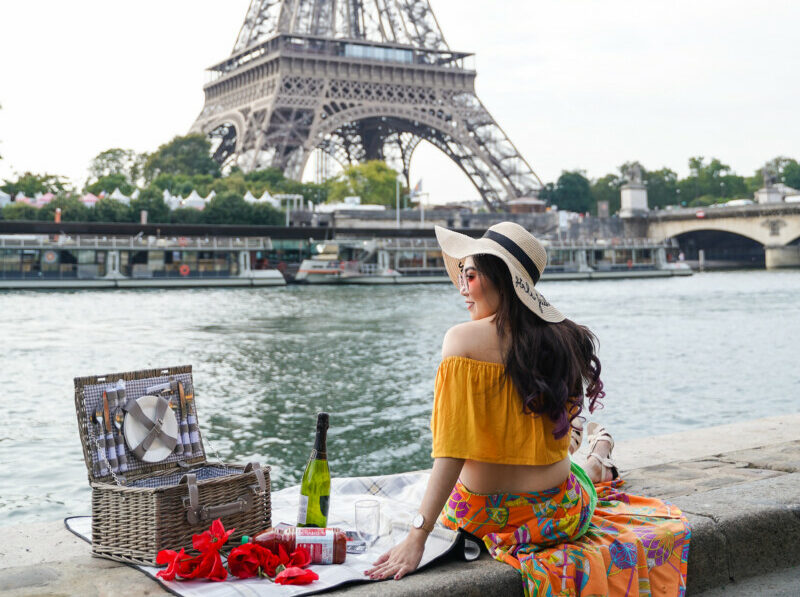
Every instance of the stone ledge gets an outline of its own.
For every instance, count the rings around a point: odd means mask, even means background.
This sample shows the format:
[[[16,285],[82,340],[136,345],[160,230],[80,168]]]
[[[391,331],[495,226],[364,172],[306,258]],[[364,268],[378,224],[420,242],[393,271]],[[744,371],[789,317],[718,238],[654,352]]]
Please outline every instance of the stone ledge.
[[[665,498],[684,510],[693,528],[690,552],[688,595],[781,568],[800,564],[800,441],[795,439],[774,444],[775,434],[763,435],[764,445],[759,447],[750,440],[747,448],[684,460],[680,462],[652,459],[627,473],[628,491]],[[11,597],[71,595],[113,595],[122,597],[144,595],[167,595],[160,585],[134,569],[114,562],[90,557],[89,545],[68,532],[60,521],[3,528],[4,540],[0,548],[0,592]],[[414,596],[426,593],[469,595],[522,595],[522,585],[516,570],[483,554],[478,561],[467,563],[451,559],[440,562],[401,581],[356,584],[327,592],[331,595],[361,596],[374,595],[378,589],[382,597]],[[697,443],[705,437],[707,454],[714,452],[710,440],[720,437],[716,430],[697,430]],[[648,439],[648,450],[655,455],[658,445],[672,444],[675,435]],[[620,444],[616,451],[624,453],[627,444]],[[689,453],[696,454],[700,449],[696,445]],[[682,436],[691,440],[691,433],[685,432]]]

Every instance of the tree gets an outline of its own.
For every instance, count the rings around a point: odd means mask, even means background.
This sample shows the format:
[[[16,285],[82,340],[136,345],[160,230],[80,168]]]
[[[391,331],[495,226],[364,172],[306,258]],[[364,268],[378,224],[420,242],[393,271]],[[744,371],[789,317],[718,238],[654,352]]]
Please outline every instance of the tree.
[[[98,195],[103,191],[110,193],[119,188],[122,193],[126,195],[132,194],[135,187],[129,183],[124,174],[117,173],[102,176],[93,183],[86,186],[84,191]]]
[[[613,214],[619,211],[621,202],[620,195],[620,187],[624,181],[620,177],[613,173],[609,173],[591,183],[591,192],[595,205],[602,201],[607,201],[609,204],[609,213]]]
[[[47,174],[40,175],[29,172],[25,172],[14,181],[4,180],[5,184],[0,187],[5,192],[13,196],[20,192],[28,197],[32,197],[38,193],[46,193],[50,192],[54,194],[63,193],[70,189],[70,184],[63,176]]]
[[[81,202],[79,198],[73,195],[67,195],[63,194],[58,196],[50,202],[38,210],[38,219],[44,221],[53,221],[56,208],[61,208],[61,221],[85,222],[90,220],[90,209]]]
[[[782,179],[783,183],[795,189],[800,189],[800,164],[793,160],[783,168]]]
[[[178,224],[198,224],[203,223],[203,212],[193,208],[178,208],[170,211],[170,222]]]
[[[592,195],[590,182],[585,176],[583,171],[563,171],[556,183],[553,201],[559,209],[577,212],[586,213],[595,210],[596,206]]]
[[[200,174],[206,174],[216,178],[220,176],[219,166],[212,158],[210,154],[211,145],[203,134],[191,134],[186,136],[177,136],[169,142],[160,146],[157,151],[147,157],[144,167],[144,176],[147,181],[152,181],[160,174],[183,174],[189,176]]]
[[[137,198],[131,200],[130,208],[132,221],[138,222],[140,217],[140,212],[145,209],[148,213],[148,222],[159,223],[166,223],[170,221],[170,212],[169,208],[164,201],[162,191],[153,185],[143,190]]]
[[[648,199],[648,204],[651,209],[656,208],[662,208],[669,205],[674,205],[679,203],[678,184],[678,178],[677,173],[668,168],[664,167],[659,170],[646,172],[645,181],[647,183]]]
[[[252,216],[252,207],[241,196],[234,193],[227,193],[227,194],[215,196],[208,203],[203,211],[203,222],[210,224],[245,224],[250,223]]]
[[[95,179],[99,179],[103,177],[115,175],[122,175],[129,184],[136,185],[143,172],[144,163],[146,156],[129,149],[113,148],[104,151],[99,154],[91,161],[89,169],[90,176]]]
[[[742,196],[748,194],[748,188],[744,178],[733,173],[728,165],[723,164],[719,159],[713,158],[706,165],[704,157],[691,157],[689,161],[690,175],[678,183],[682,200],[691,201],[699,197],[704,196],[723,198]]]
[[[259,203],[252,206],[251,224],[255,225],[274,226],[284,225],[285,221],[285,214],[266,203]]]
[[[330,192],[328,196],[328,201],[341,201],[347,196],[359,196],[364,204],[378,204],[391,206],[395,204],[396,182],[398,173],[387,166],[385,162],[377,160],[373,160],[362,164],[357,164],[349,167],[332,183]]]
[[[2,210],[2,215],[4,220],[23,220],[28,221],[37,219],[38,211],[34,206],[21,202],[14,202],[5,206]]]
[[[91,214],[91,220],[99,222],[127,222],[131,220],[131,211],[130,207],[119,201],[108,198],[103,198],[96,202]]]

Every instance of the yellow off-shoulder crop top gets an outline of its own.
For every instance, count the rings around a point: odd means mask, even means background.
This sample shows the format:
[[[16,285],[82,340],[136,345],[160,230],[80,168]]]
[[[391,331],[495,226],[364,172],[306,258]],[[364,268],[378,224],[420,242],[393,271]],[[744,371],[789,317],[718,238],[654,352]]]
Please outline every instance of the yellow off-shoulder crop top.
[[[556,440],[552,434],[553,424],[549,416],[524,413],[522,402],[510,379],[505,378],[505,368],[503,364],[475,360],[464,357],[452,356],[443,359],[437,371],[431,427],[433,438],[432,457],[446,457],[515,465],[546,465],[560,461],[568,455],[569,433]]]

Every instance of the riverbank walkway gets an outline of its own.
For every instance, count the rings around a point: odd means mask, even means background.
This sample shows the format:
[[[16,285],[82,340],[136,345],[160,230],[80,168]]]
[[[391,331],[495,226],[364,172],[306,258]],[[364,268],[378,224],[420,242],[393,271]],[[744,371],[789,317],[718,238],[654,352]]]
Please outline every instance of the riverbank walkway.
[[[769,594],[800,594],[800,413],[617,443],[615,455],[627,481],[627,491],[664,498],[682,508],[692,525],[687,594],[692,595],[747,595],[750,588],[773,586]],[[0,593],[13,597],[76,595],[155,596],[168,594],[156,582],[128,566],[90,556],[90,546],[67,531],[61,521],[1,528],[4,538],[0,548]],[[379,585],[381,597],[407,597],[424,594],[479,596],[522,596],[522,585],[518,572],[484,554],[475,562],[445,560],[401,581],[386,581]],[[326,594],[345,597],[375,596],[377,585],[364,583],[332,591]]]

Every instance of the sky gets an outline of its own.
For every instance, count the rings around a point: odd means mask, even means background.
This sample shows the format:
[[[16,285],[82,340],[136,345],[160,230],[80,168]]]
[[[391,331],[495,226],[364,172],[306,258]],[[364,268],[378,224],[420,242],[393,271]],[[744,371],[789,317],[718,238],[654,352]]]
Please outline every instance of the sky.
[[[556,180],[563,170],[580,169],[593,178],[615,171],[625,161],[638,160],[648,169],[668,167],[686,176],[689,156],[716,157],[748,177],[766,161],[781,154],[800,159],[800,47],[795,30],[800,19],[800,2],[788,1],[695,0],[691,1],[549,0],[429,0],[451,49],[475,52],[477,95],[544,182]],[[187,132],[203,106],[204,69],[229,56],[250,0],[140,0],[133,2],[103,0],[14,2],[0,1],[0,180],[24,171],[64,175],[82,188],[91,158],[112,146],[150,152],[173,137]],[[411,173],[412,183],[421,178],[432,203],[478,198],[477,193],[459,168],[432,146],[422,144],[413,157]]]

